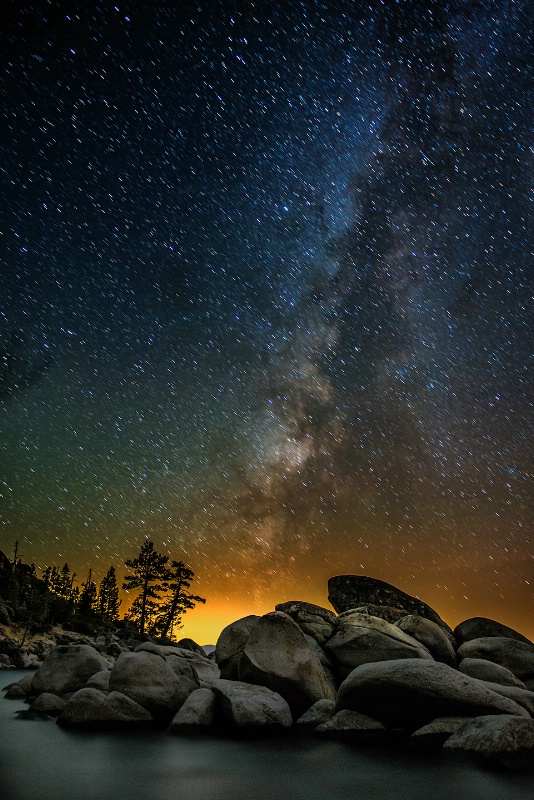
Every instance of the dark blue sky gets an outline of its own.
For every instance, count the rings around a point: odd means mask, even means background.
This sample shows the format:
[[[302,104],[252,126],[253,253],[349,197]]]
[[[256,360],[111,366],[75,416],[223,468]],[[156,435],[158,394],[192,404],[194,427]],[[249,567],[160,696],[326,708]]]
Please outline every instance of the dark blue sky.
[[[326,577],[341,572],[364,572],[425,596],[444,616],[497,615],[524,628],[534,580],[532,536],[532,115],[531,22],[526,2],[370,2],[364,8],[349,2],[220,3],[52,3],[14,4],[2,28],[0,313],[3,362],[0,424],[1,550],[20,538],[26,556],[40,566],[63,562],[99,573],[133,555],[145,536],[195,569],[212,610],[239,606],[245,613],[293,595],[326,603]]]

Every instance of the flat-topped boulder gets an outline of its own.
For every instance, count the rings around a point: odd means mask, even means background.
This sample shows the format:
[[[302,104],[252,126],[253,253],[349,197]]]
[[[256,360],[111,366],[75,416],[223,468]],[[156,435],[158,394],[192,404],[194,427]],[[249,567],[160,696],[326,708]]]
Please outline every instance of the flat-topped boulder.
[[[370,604],[404,610],[405,615],[414,614],[432,620],[441,626],[448,627],[438,614],[432,608],[422,601],[406,593],[394,586],[382,580],[361,575],[341,575],[330,578],[328,582],[328,599],[336,611],[340,613]]]

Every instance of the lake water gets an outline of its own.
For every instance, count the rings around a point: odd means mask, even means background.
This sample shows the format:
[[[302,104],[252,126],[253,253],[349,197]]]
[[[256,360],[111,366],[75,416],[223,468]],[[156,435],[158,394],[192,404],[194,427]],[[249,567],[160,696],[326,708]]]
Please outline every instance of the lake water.
[[[113,733],[80,732],[63,729],[53,721],[18,719],[17,712],[28,708],[22,701],[3,699],[3,692],[0,698],[0,797],[4,800],[454,800],[534,800],[534,774],[512,774],[488,771],[449,756],[430,757],[414,753],[360,749],[339,743],[296,738],[246,742],[228,741],[211,738],[186,739],[167,736],[162,732]],[[19,679],[24,672],[4,671],[0,673],[0,687]]]

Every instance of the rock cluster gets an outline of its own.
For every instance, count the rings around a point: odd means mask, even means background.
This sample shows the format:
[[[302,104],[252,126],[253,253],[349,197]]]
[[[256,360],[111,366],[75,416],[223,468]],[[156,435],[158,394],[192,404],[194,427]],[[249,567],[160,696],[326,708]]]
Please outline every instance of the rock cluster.
[[[460,751],[510,767],[534,766],[534,644],[517,632],[498,622],[478,617],[461,623],[453,632],[431,607],[383,582],[362,576],[339,576],[329,581],[330,601],[339,614],[309,603],[290,600],[264,616],[247,616],[222,630],[212,658],[190,639],[181,646],[162,646],[150,641],[144,643],[116,641],[98,649],[86,643],[61,644],[50,651],[39,670],[10,686],[7,696],[28,698],[31,712],[57,716],[59,724],[73,726],[165,725],[170,735],[188,735],[205,732],[239,735],[276,734],[290,729],[365,744],[387,741],[405,741],[415,747]]]

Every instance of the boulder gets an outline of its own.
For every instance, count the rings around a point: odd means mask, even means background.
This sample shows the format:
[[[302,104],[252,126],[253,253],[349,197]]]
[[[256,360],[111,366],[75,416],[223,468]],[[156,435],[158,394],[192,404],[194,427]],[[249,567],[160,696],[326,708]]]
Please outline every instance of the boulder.
[[[458,666],[459,671],[477,679],[510,686],[516,686],[522,688],[526,688],[524,683],[518,678],[508,669],[495,663],[485,659],[473,658],[463,658],[460,662]]]
[[[471,640],[488,637],[509,638],[529,644],[533,644],[530,640],[515,630],[503,624],[491,619],[482,617],[474,617],[461,622],[454,630],[454,635],[459,645]]]
[[[329,720],[335,713],[335,701],[328,699],[322,699],[313,704],[301,717],[297,719],[295,725],[299,730],[306,731],[314,730],[317,726]]]
[[[173,718],[167,730],[168,734],[188,734],[196,732],[202,732],[213,726],[215,717],[215,695],[210,689],[204,688],[199,688],[192,692],[187,698],[182,706]]]
[[[311,649],[303,632],[292,618],[281,612],[274,611],[260,618],[253,628],[242,652],[239,663],[239,680],[270,688],[284,697],[295,715],[299,716],[316,701],[323,698],[334,699],[336,690],[332,679],[326,672],[316,651]]]
[[[510,670],[515,676],[521,679],[527,679],[534,676],[534,645],[507,637],[483,637],[465,642],[458,648],[458,659],[477,658],[491,661]]]
[[[189,661],[181,656],[176,654],[170,654],[165,657],[166,662],[178,676],[185,676],[187,677],[198,685],[198,680]]]
[[[67,726],[101,726],[105,727],[128,724],[146,724],[152,722],[152,718],[149,712],[142,706],[123,694],[115,691],[108,694],[93,688],[84,688],[73,694],[66,704],[58,719],[59,724]]]
[[[477,717],[465,724],[444,743],[444,750],[459,751],[488,759],[513,769],[534,769],[534,719],[521,719],[516,716],[508,715],[487,715]]]
[[[420,659],[406,659],[364,664],[354,669],[340,686],[336,703],[337,710],[345,708],[365,713],[391,727],[414,730],[441,716],[470,716],[486,714],[516,714],[523,717],[529,716],[525,709],[513,701],[484,687],[479,681],[463,674],[443,663]]]
[[[12,683],[7,689],[5,693],[5,697],[11,699],[21,699],[26,697],[26,693],[21,686],[16,683]]]
[[[250,615],[236,621],[225,627],[219,636],[216,644],[215,653],[216,662],[221,672],[221,679],[237,680],[238,676],[238,668],[239,660],[251,631],[261,617],[254,615]]]
[[[332,657],[342,681],[355,668],[359,665],[372,662],[416,658],[432,660],[432,657],[426,647],[394,625],[380,618],[350,611],[342,613],[338,618],[334,634],[325,644],[325,649]]]
[[[103,670],[96,673],[89,678],[85,686],[88,687],[99,689],[102,691],[108,691],[109,689],[110,676],[111,674],[110,670]]]
[[[410,636],[418,641],[426,647],[435,660],[448,664],[450,666],[456,666],[456,654],[452,636],[447,634],[443,627],[433,621],[417,615],[408,615],[397,621],[395,625]]]
[[[452,716],[450,717],[438,717],[431,722],[415,731],[410,738],[409,743],[418,747],[430,750],[437,750],[441,748],[446,740],[463,725],[472,719],[472,717],[460,716]]]
[[[19,690],[20,688],[24,694],[32,694],[32,686],[33,676],[30,672],[30,674],[21,676],[22,678],[14,683],[8,684],[10,685],[5,687],[10,690],[12,686],[18,686]]]
[[[157,655],[163,658],[162,647],[151,641],[147,641],[141,643],[134,648],[133,652],[136,653],[143,652],[147,652],[152,654]]]
[[[406,611],[402,609],[368,603],[350,610],[360,613],[378,617],[390,623],[395,623],[400,619],[406,616]]]
[[[167,722],[172,718],[192,691],[199,687],[187,676],[178,676],[162,656],[146,651],[135,653],[125,652],[120,655],[111,671],[109,687],[111,691],[117,691],[126,695],[149,711],[156,720]]]
[[[217,698],[217,712],[223,725],[231,729],[243,732],[275,732],[292,727],[292,715],[288,704],[281,695],[263,686],[252,685],[244,682],[220,679],[213,682],[212,688]]]
[[[362,743],[379,741],[389,737],[389,733],[383,724],[364,714],[354,711],[344,709],[335,713],[331,718],[317,726],[314,731],[316,735],[348,741]]]
[[[220,670],[215,662],[204,654],[200,654],[192,650],[181,648],[173,648],[173,653],[169,652],[171,648],[161,647],[163,654],[166,659],[175,659],[177,656],[187,662],[193,673],[193,678],[198,682],[203,681],[208,683],[215,679],[220,678],[221,674]]]
[[[206,655],[202,647],[190,638],[183,638],[177,642],[177,646],[182,649],[184,649],[202,656]]]
[[[391,607],[404,610],[406,615],[413,614],[427,618],[442,626],[448,627],[437,613],[429,606],[417,598],[413,597],[390,584],[374,578],[360,575],[343,575],[330,578],[328,582],[328,598],[335,610],[339,613],[369,604]]]
[[[276,605],[275,610],[289,615],[299,626],[304,633],[312,637],[321,645],[332,635],[336,621],[336,616],[332,611],[313,604],[300,601],[290,601]]]
[[[34,674],[32,682],[32,691],[36,693],[49,692],[60,696],[70,692],[74,692],[83,687],[91,676],[98,672],[108,668],[107,662],[93,647],[83,644],[61,645],[52,649],[45,659],[39,670]]]
[[[54,694],[45,692],[37,697],[29,707],[29,711],[47,714],[51,716],[57,716],[62,712],[66,704],[66,700]]]
[[[488,689],[512,700],[522,707],[532,716],[534,715],[534,692],[527,690],[524,686],[523,688],[515,686],[505,686],[501,684],[488,681],[479,680],[479,683]]]

